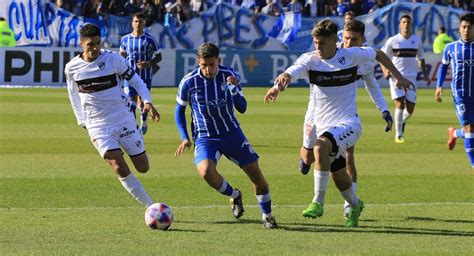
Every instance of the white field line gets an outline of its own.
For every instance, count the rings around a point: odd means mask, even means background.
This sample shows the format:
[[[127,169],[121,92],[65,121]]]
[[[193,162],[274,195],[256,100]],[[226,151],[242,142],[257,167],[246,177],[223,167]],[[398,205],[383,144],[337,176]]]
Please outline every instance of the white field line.
[[[0,211],[9,211],[32,210],[48,210],[59,211],[82,210],[86,211],[89,210],[103,210],[126,209],[134,209],[139,206],[130,206],[128,207],[63,207],[65,208],[57,207],[51,207],[21,208],[0,208]],[[457,206],[474,206],[474,202],[433,202],[429,203],[416,202],[412,203],[408,203],[368,204],[364,204],[368,207],[401,207],[424,206],[437,206],[441,205],[446,206],[446,205]],[[174,209],[204,209],[223,208],[227,208],[230,206],[226,204],[220,205],[213,205],[191,206],[170,206]],[[301,205],[280,205],[276,204],[271,206],[274,208],[303,208],[307,207],[307,204]],[[334,208],[338,207],[342,207],[343,203],[339,204],[326,204],[325,207]],[[245,205],[246,208],[258,208],[260,205]]]

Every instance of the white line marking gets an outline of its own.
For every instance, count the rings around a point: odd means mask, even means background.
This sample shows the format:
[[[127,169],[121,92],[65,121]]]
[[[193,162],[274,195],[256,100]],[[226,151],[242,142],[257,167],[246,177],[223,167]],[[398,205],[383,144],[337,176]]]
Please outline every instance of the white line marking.
[[[66,207],[62,208],[58,207],[47,207],[43,208],[39,207],[31,208],[0,208],[0,211],[8,211],[31,210],[50,210],[57,211],[80,210],[103,210],[126,209],[134,209],[140,206],[129,206],[127,207],[79,207],[75,208],[71,207]],[[440,205],[469,206],[474,206],[474,202],[434,202],[430,203],[414,202],[414,203],[372,204],[364,204],[368,207],[394,207],[401,206],[399,207],[422,206],[436,206]],[[216,205],[192,206],[170,206],[174,209],[202,209],[225,208],[229,208],[230,206],[226,204]],[[271,207],[276,208],[304,208],[308,205],[280,205],[276,204]],[[343,203],[339,204],[326,204],[325,207],[334,208],[338,207],[342,207]],[[260,205],[245,205],[246,208],[258,208]]]

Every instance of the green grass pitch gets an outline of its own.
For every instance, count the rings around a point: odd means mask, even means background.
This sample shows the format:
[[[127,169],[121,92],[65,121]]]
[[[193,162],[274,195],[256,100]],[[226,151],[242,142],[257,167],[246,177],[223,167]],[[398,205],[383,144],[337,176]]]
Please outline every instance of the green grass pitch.
[[[249,107],[247,113],[238,117],[244,131],[260,157],[260,165],[270,185],[275,215],[281,228],[277,230],[265,230],[262,225],[260,212],[249,181],[245,174],[224,157],[217,168],[231,184],[243,191],[246,211],[241,220],[235,220],[231,214],[227,198],[209,188],[194,169],[191,149],[177,159],[173,154],[180,141],[174,122],[176,88],[153,88],[153,97],[162,117],[161,122],[151,125],[145,140],[151,163],[151,171],[144,175],[134,172],[152,197],[173,206],[175,221],[169,232],[149,230],[143,220],[144,209],[125,192],[110,168],[100,157],[90,142],[85,130],[77,127],[65,89],[4,89],[0,91],[0,255],[62,255],[66,254],[105,255],[181,254],[196,255],[240,254],[303,255],[327,254],[388,255],[471,255],[474,250],[474,177],[469,175],[470,169],[461,140],[453,152],[446,149],[447,127],[458,125],[448,88],[442,104],[435,103],[432,89],[419,90],[418,102],[414,115],[406,127],[405,144],[393,143],[394,132],[385,133],[383,120],[363,89],[358,90],[358,106],[363,125],[363,134],[356,148],[356,160],[359,176],[359,195],[366,203],[359,228],[345,229],[342,214],[343,200],[331,182],[326,198],[325,215],[316,220],[302,218],[301,212],[311,200],[313,193],[313,175],[302,176],[297,168],[302,134],[302,123],[308,96],[308,88],[289,88],[272,104],[263,103],[264,88],[244,88]],[[384,89],[385,96],[388,100],[388,90]]]

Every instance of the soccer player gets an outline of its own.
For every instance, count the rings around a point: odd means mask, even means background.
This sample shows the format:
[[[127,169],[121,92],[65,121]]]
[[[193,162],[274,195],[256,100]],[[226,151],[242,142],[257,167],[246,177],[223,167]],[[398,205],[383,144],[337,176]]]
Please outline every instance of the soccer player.
[[[152,103],[150,94],[142,80],[128,65],[118,53],[106,50],[101,50],[101,36],[99,27],[93,24],[86,24],[80,30],[80,45],[83,51],[66,64],[65,73],[69,97],[78,125],[86,129],[92,142],[104,160],[110,164],[122,185],[131,196],[147,207],[154,203],[140,183],[131,172],[122,154],[122,149],[128,154],[137,171],[145,174],[149,169],[149,163],[145,148],[143,139],[134,117],[128,109],[128,99],[121,87],[123,79],[127,80],[137,91],[144,101],[144,112],[149,112],[153,120],[158,121],[161,117]]]
[[[352,11],[346,11],[344,15],[344,24],[343,26],[347,23],[355,19],[355,13]],[[340,42],[342,42],[343,36],[343,29],[339,30],[337,34],[338,40]]]
[[[442,99],[442,86],[445,79],[449,64],[451,63],[453,72],[453,78],[451,83],[451,87],[453,95],[456,114],[460,123],[464,129],[449,129],[450,139],[448,142],[448,148],[453,149],[456,141],[452,142],[452,137],[455,137],[454,132],[458,137],[463,138],[461,130],[464,134],[464,147],[471,164],[474,176],[474,72],[474,13],[470,12],[461,16],[459,27],[460,39],[447,45],[443,52],[442,63],[438,72],[437,85],[435,93],[435,99],[440,103]]]
[[[239,218],[243,215],[244,211],[241,192],[230,185],[217,171],[217,163],[223,154],[242,169],[252,181],[258,202],[261,208],[264,228],[277,228],[277,223],[272,215],[270,191],[269,186],[259,167],[258,161],[259,157],[252,147],[243,133],[234,114],[234,109],[243,114],[248,106],[239,81],[239,76],[233,69],[220,65],[219,48],[211,43],[203,43],[198,50],[197,56],[198,68],[183,77],[179,85],[175,115],[176,124],[182,140],[174,155],[178,156],[191,145],[186,126],[185,109],[189,102],[191,108],[192,120],[192,134],[195,145],[194,163],[198,172],[210,186],[224,195],[229,196],[234,217]]]
[[[374,73],[374,63],[370,62],[362,63],[358,68],[358,78],[360,77],[364,82],[366,90],[379,111],[382,113],[382,118],[386,121],[387,125],[385,129],[386,132],[390,131],[392,127],[392,118],[386,102],[382,93],[380,87],[375,78]],[[301,159],[300,162],[300,170],[305,175],[309,172],[311,164],[314,162],[314,157],[313,148],[317,139],[317,135],[316,128],[313,121],[312,115],[314,111],[315,102],[313,97],[310,97],[310,99],[305,117],[303,141],[303,145],[300,150]],[[353,47],[362,47],[365,41],[365,25],[360,21],[354,20],[344,24],[343,32],[342,47],[346,48]],[[354,157],[354,151],[355,145],[346,149],[346,170],[352,181],[352,187],[354,191],[357,191],[357,174]],[[344,215],[347,219],[349,207],[349,203],[345,202],[343,209],[344,209]],[[309,88],[312,88],[311,83]]]
[[[315,105],[313,117],[318,136],[313,150],[315,162],[314,178],[315,182],[314,187],[315,194],[312,202],[307,209],[302,212],[304,216],[315,218],[323,214],[322,201],[328,184],[330,172],[336,185],[344,199],[351,205],[346,227],[357,227],[359,217],[364,205],[352,188],[352,182],[345,169],[346,163],[345,150],[356,143],[361,133],[361,126],[356,107],[357,71],[359,65],[375,59],[388,68],[398,80],[399,86],[408,87],[410,82],[402,76],[390,61],[386,55],[375,49],[354,47],[337,49],[337,24],[328,19],[320,20],[313,28],[312,34],[316,51],[303,54],[293,65],[275,79],[276,86],[268,90],[264,98],[267,103],[275,100],[279,92],[288,86],[290,82],[306,77],[313,86],[312,98],[314,97]]]
[[[408,15],[404,15],[400,20],[399,25],[399,34],[389,38],[384,45],[382,49],[391,59],[402,75],[412,82],[412,86],[407,90],[396,86],[397,81],[392,76],[392,75],[386,68],[382,67],[385,78],[389,79],[392,100],[394,100],[395,108],[394,114],[395,128],[396,133],[394,141],[397,143],[405,143],[403,135],[407,121],[413,114],[416,102],[416,77],[419,64],[423,73],[424,80],[430,85],[429,75],[425,66],[424,54],[421,41],[413,32],[412,18]]]
[[[132,32],[129,34],[122,37],[120,45],[120,54],[125,57],[128,63],[146,84],[149,91],[151,90],[151,86],[153,75],[153,66],[161,60],[161,54],[159,46],[154,37],[144,31],[145,23],[145,14],[141,13],[135,13],[132,17]],[[130,110],[134,113],[138,105],[141,113],[141,125],[140,127],[142,134],[146,134],[148,129],[147,120],[147,112],[143,111],[143,103],[133,86],[131,86],[126,80],[124,88],[131,100]]]

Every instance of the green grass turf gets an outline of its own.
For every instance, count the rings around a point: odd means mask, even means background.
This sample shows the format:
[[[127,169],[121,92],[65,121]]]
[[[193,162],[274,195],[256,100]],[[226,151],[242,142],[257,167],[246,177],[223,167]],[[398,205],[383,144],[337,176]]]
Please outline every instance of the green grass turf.
[[[199,254],[203,255],[232,254],[275,254],[298,255],[304,254],[415,255],[471,255],[474,250],[474,177],[469,175],[470,168],[461,140],[453,152],[446,150],[447,127],[458,125],[448,90],[442,104],[435,103],[432,89],[420,90],[416,110],[406,129],[406,144],[393,143],[394,132],[385,133],[383,120],[363,89],[359,90],[358,104],[364,132],[356,148],[356,162],[359,174],[359,196],[367,203],[358,228],[346,229],[342,216],[342,199],[332,183],[328,189],[324,216],[316,220],[304,219],[300,214],[312,198],[312,175],[302,176],[297,169],[308,90],[304,88],[287,89],[272,105],[263,103],[264,88],[245,88],[249,112],[238,117],[245,133],[260,156],[260,165],[271,187],[275,215],[281,228],[277,230],[264,230],[260,220],[260,212],[249,181],[242,171],[224,158],[219,163],[218,169],[233,186],[242,190],[247,211],[240,221],[231,216],[227,199],[207,186],[194,169],[191,150],[177,159],[173,154],[180,141],[174,122],[173,114],[177,88],[153,88],[153,97],[162,115],[162,122],[151,125],[145,140],[152,167],[148,174],[136,174],[152,197],[173,207],[175,219],[170,232],[148,230],[143,221],[144,209],[124,191],[111,170],[94,149],[85,131],[76,125],[65,89],[4,89],[0,90],[0,255],[19,254],[51,255],[76,254],[131,255],[154,254]],[[388,91],[383,90],[388,100]]]

